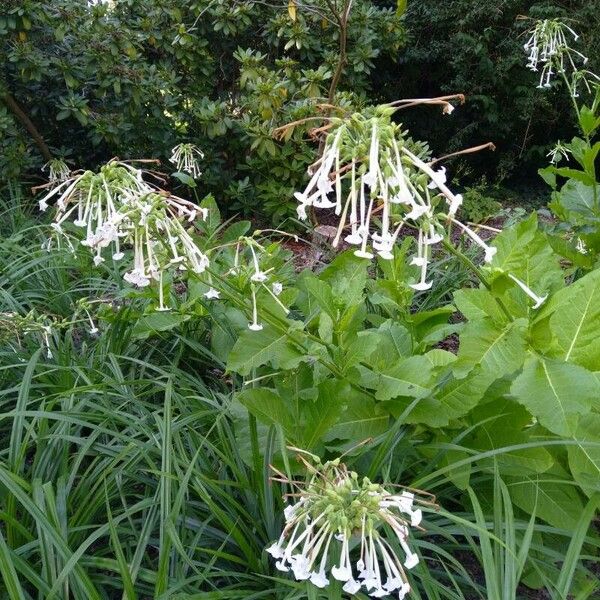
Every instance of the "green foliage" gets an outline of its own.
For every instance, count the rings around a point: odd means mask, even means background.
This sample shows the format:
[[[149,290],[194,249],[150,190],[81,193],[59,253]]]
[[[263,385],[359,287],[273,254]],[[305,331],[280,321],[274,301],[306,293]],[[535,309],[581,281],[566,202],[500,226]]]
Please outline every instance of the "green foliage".
[[[468,158],[469,165],[476,165],[477,174],[486,172],[491,181],[512,175],[520,180],[528,167],[541,167],[545,162],[544,156],[557,138],[566,139],[573,135],[570,103],[560,89],[560,82],[550,90],[537,90],[535,75],[524,68],[526,59],[523,47],[531,21],[517,18],[524,15],[534,18],[562,18],[581,35],[578,49],[591,59],[586,67],[597,73],[600,47],[595,6],[585,2],[573,3],[560,0],[541,0],[537,1],[509,0],[498,4],[491,10],[488,0],[461,0],[450,2],[423,0],[408,3],[406,23],[409,39],[399,68],[393,65],[378,76],[379,86],[385,100],[398,96],[397,77],[404,97],[419,97],[462,92],[468,97],[466,105],[451,116],[452,123],[439,124],[424,110],[406,115],[404,123],[412,130],[420,132],[422,137],[431,141],[434,154],[439,155],[492,140],[497,147],[497,152]]]
[[[595,95],[590,104],[575,105],[580,130],[583,137],[575,137],[568,143],[559,143],[554,152],[555,159],[552,165],[540,170],[540,174],[553,190],[549,207],[559,220],[552,233],[551,243],[559,253],[570,261],[576,269],[588,270],[597,263],[600,252],[600,185],[596,171],[596,163],[600,147],[600,140],[598,133],[600,126],[600,87],[596,86]],[[559,166],[558,162],[564,164],[572,157],[577,165]]]
[[[158,2],[151,0],[98,3],[93,6],[79,0],[37,1],[9,4],[0,17],[0,52],[5,59],[0,68],[0,99],[8,91],[34,122],[54,154],[67,158],[73,167],[95,168],[98,163],[118,154],[122,158],[154,157],[165,159],[176,142],[192,141],[205,151],[204,181],[222,199],[221,189],[228,188],[232,209],[266,216],[277,223],[289,217],[292,192],[300,186],[312,157],[306,138],[307,125],[293,128],[280,142],[272,137],[273,128],[320,113],[316,106],[331,99],[333,74],[338,66],[340,32],[328,4],[318,0],[300,5],[294,20],[287,10],[287,0],[272,3],[220,0]],[[380,7],[370,0],[356,0],[347,29],[347,56],[340,89],[353,91],[334,98],[339,105],[359,104],[371,85],[370,75],[380,54],[395,56],[404,39],[400,16],[395,14],[393,2]],[[22,125],[0,100],[0,181],[39,168],[44,162]]]
[[[373,479],[437,492],[442,510],[425,514],[426,535],[416,535],[416,552],[426,558],[409,576],[416,597],[449,598],[494,597],[500,584],[508,597],[516,597],[519,580],[545,589],[557,600],[568,592],[584,598],[594,593],[594,577],[579,559],[596,560],[600,542],[588,526],[597,505],[599,457],[597,353],[593,348],[597,270],[566,286],[558,262],[533,217],[501,233],[494,242],[499,251],[485,272],[491,287],[456,289],[454,304],[414,312],[415,298],[409,284],[418,274],[406,261],[412,242],[407,238],[391,262],[383,261],[374,268],[345,252],[319,273],[305,272],[294,278],[274,243],[266,254],[286,286],[280,297],[291,313],[261,298],[262,331],[247,330],[248,303],[244,287],[221,302],[201,302],[204,285],[190,280],[171,313],[152,313],[153,298],[123,294],[118,275],[108,270],[92,280],[88,254],[40,251],[43,226],[33,225],[15,198],[9,214],[17,231],[4,219],[5,237],[0,245],[1,311],[51,313],[56,323],[50,342],[52,357],[32,335],[0,345],[0,429],[0,506],[3,516],[0,556],[3,576],[0,591],[12,597],[210,597],[307,597],[304,585],[277,575],[262,550],[280,534],[283,490],[269,480],[269,463],[291,475],[301,471],[285,447],[290,443],[325,455],[348,451],[346,462]],[[208,247],[223,247],[213,260],[224,271],[232,266],[234,248],[225,246],[247,233],[248,223],[222,224],[211,200],[212,213],[201,234]],[[91,336],[87,322],[69,317],[84,298],[102,301],[100,333]],[[505,274],[508,269],[550,297],[542,309],[534,312]],[[468,552],[485,572],[485,586],[460,563],[457,552]],[[458,354],[441,348],[448,336],[459,334]],[[448,324],[457,306],[468,323]],[[498,299],[516,316],[512,322],[499,307]]]
[[[485,178],[481,183],[476,186],[466,188],[463,194],[463,202],[461,210],[464,220],[475,223],[481,223],[498,214],[502,206],[489,192],[489,187]]]

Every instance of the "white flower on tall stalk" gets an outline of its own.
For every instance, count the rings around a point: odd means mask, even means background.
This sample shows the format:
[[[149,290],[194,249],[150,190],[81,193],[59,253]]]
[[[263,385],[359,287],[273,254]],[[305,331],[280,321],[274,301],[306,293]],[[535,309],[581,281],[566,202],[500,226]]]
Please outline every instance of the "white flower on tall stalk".
[[[558,164],[563,158],[569,161],[569,156],[572,152],[570,149],[559,141],[553,149],[545,155],[550,159],[551,164]]]
[[[48,180],[52,183],[56,183],[61,182],[65,180],[69,177],[71,171],[66,162],[61,159],[52,159],[44,164],[42,168],[42,172],[48,171]]]
[[[306,580],[320,588],[328,586],[332,578],[344,583],[343,590],[352,595],[362,589],[372,597],[381,597],[396,592],[401,599],[411,590],[405,571],[419,564],[419,557],[408,545],[410,528],[420,526],[423,514],[417,504],[435,506],[433,497],[421,498],[409,489],[394,494],[366,478],[361,479],[338,460],[315,465],[304,461],[311,475],[307,482],[291,481],[278,471],[273,479],[293,486],[295,491],[288,495],[296,501],[285,508],[286,523],[280,538],[265,550],[277,561],[275,565],[278,570],[292,573],[297,580]]]
[[[576,59],[584,65],[588,62],[588,58],[578,51],[571,47],[569,38],[576,42],[579,38],[578,34],[566,24],[556,19],[546,19],[537,21],[534,27],[528,33],[529,37],[523,48],[528,54],[528,68],[535,72],[540,71],[539,88],[545,88],[550,87],[553,76],[557,74],[565,74],[568,70],[574,72],[579,70],[575,63]],[[572,89],[572,94],[576,93]]]
[[[163,274],[170,268],[202,274],[209,265],[208,257],[198,246],[188,231],[190,224],[197,218],[207,218],[207,210],[181,198],[172,195],[144,181],[142,171],[122,162],[112,161],[100,169],[99,174],[88,171],[74,175],[50,190],[40,201],[40,208],[45,211],[54,202],[56,210],[52,228],[57,239],[66,239],[74,251],[64,224],[68,219],[85,233],[80,245],[88,247],[94,254],[93,263],[97,266],[105,261],[104,251],[109,247],[113,260],[117,261],[125,258],[124,247],[133,247],[133,263],[124,275],[125,281],[139,288],[148,287],[153,281],[158,282],[159,302],[158,310],[166,310],[164,303]],[[53,246],[49,241],[45,248],[49,249]]]
[[[518,285],[525,293],[528,296],[534,301],[533,309],[537,309],[544,303],[548,296],[547,295],[543,296],[538,295],[522,281],[513,275],[508,273],[508,277]]]
[[[202,174],[202,173],[198,159],[202,160],[204,157],[204,153],[195,145],[191,143],[181,143],[174,147],[169,161],[180,171],[187,173],[195,179],[199,178]]]
[[[424,292],[431,288],[433,282],[428,279],[428,269],[437,245],[443,242],[447,248],[453,241],[448,229],[455,224],[478,247],[482,249],[484,262],[491,263],[498,249],[487,243],[472,229],[458,220],[456,216],[464,198],[449,188],[445,167],[434,169],[422,152],[390,118],[393,111],[389,106],[376,108],[375,116],[367,117],[357,113],[346,119],[333,118],[322,158],[317,162],[305,191],[296,193],[295,197],[300,203],[298,213],[302,218],[306,216],[308,207],[330,208],[339,221],[332,244],[335,249],[342,240],[356,247],[354,254],[359,258],[372,259],[376,253],[380,259],[389,260],[394,259],[394,248],[402,230],[417,233],[417,254],[411,259],[411,265],[418,267],[417,281],[410,285],[415,291]],[[335,182],[335,185],[319,187],[318,181]]]

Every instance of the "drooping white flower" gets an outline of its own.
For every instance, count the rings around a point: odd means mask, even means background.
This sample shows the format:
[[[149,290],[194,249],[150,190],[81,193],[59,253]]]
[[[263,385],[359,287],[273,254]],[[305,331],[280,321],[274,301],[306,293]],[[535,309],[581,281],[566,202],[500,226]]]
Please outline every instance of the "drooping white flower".
[[[48,180],[52,183],[57,183],[62,182],[68,178],[71,171],[66,162],[61,159],[52,159],[44,164],[42,168],[42,172],[48,171]]]
[[[534,302],[534,306],[531,308],[535,309],[539,308],[545,301],[549,295],[539,296],[530,288],[523,282],[519,279],[513,275],[509,273],[508,277],[516,283]]]
[[[559,20],[555,19],[536,20],[535,26],[529,31],[529,37],[523,48],[528,54],[527,68],[535,72],[540,71],[539,88],[547,88],[551,86],[552,77],[557,73],[562,74],[569,70],[575,73],[579,70],[574,61],[579,59],[584,65],[589,61],[582,53],[571,47],[568,37],[571,37],[573,41],[577,41],[579,37],[571,28]]]
[[[279,473],[281,480],[295,487],[294,497],[297,502],[285,509],[285,527],[278,541],[267,548],[267,552],[277,560],[276,568],[282,571],[291,571],[297,580],[307,580],[320,589],[329,585],[329,576],[343,583],[343,591],[349,594],[356,594],[362,589],[372,597],[382,597],[397,591],[402,598],[411,590],[404,571],[418,564],[418,555],[406,544],[412,522],[420,521],[421,509],[414,507],[414,501],[425,502],[407,490],[398,495],[389,493],[383,486],[361,479],[337,460],[323,464],[309,465],[311,476],[306,483],[289,480]],[[360,556],[354,567],[350,541],[356,538],[360,542],[352,545],[360,549]],[[399,545],[402,550],[401,556],[395,548]],[[433,507],[433,502],[424,501]]]
[[[451,219],[451,221],[460,227],[476,244],[484,250],[484,260],[486,263],[490,263],[497,252],[497,248],[490,246],[483,241],[481,237],[477,235],[474,231],[465,225],[455,219]]]
[[[174,147],[169,161],[180,171],[187,173],[195,179],[199,178],[202,174],[198,159],[204,159],[204,154],[198,147],[191,143],[181,143]]]
[[[248,328],[253,331],[259,331],[263,329],[263,325],[258,322],[258,313],[257,306],[256,291],[254,285],[252,285],[252,292],[251,290],[252,298],[252,308],[253,306],[252,322],[248,324]]]

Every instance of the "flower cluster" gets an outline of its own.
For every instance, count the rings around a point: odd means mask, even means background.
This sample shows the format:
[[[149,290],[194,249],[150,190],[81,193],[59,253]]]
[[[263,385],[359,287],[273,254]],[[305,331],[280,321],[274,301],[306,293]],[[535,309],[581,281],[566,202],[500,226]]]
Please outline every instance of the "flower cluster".
[[[308,207],[331,210],[340,221],[332,245],[336,248],[342,239],[348,244],[357,246],[354,255],[371,260],[376,253],[382,260],[394,259],[394,247],[403,228],[416,234],[417,250],[410,262],[419,269],[419,278],[411,287],[417,291],[426,291],[433,286],[427,275],[435,246],[441,243],[450,244],[452,239],[448,231],[451,226],[457,228],[482,250],[485,263],[491,263],[498,249],[486,242],[471,228],[457,219],[456,214],[463,201],[462,195],[452,191],[447,184],[445,168],[433,169],[433,162],[428,162],[423,147],[412,141],[391,119],[394,108],[388,105],[376,108],[373,116],[353,115],[347,119],[333,119],[322,157],[316,164],[305,191],[294,194],[299,203],[297,210],[299,218],[306,219]],[[534,300],[536,309],[544,300],[511,275],[512,279]]]
[[[197,217],[206,218],[208,211],[188,201],[165,192],[145,181],[141,170],[123,162],[111,161],[96,173],[89,171],[75,174],[50,190],[39,202],[40,210],[46,210],[51,202],[55,202],[56,212],[52,226],[58,240],[65,239],[70,248],[74,248],[64,227],[64,222],[71,218],[75,226],[85,231],[85,237],[80,243],[94,252],[94,262],[97,266],[105,261],[105,251],[109,248],[113,260],[118,261],[124,258],[123,246],[133,246],[133,267],[123,276],[126,281],[138,287],[146,287],[154,280],[159,282],[159,309],[164,310],[163,285],[163,272],[172,267],[182,271],[204,272],[209,263],[208,258],[198,247],[187,229],[192,226]],[[51,237],[44,246],[50,250],[53,242]]]
[[[189,143],[183,143],[176,146],[172,149],[172,154],[169,160],[178,170],[189,174],[195,179],[201,176],[202,174],[198,160],[204,158],[204,154],[196,145]]]
[[[297,580],[308,580],[319,588],[327,587],[331,577],[344,583],[343,591],[355,595],[362,587],[372,597],[381,597],[396,592],[401,600],[411,590],[405,571],[418,565],[419,557],[408,545],[410,527],[418,527],[422,519],[422,509],[415,506],[416,502],[434,506],[433,499],[422,500],[412,491],[404,490],[398,494],[391,494],[382,485],[360,478],[337,459],[324,464],[308,465],[313,473],[307,483],[291,482],[283,476],[278,480],[294,485],[299,492],[290,495],[297,500],[285,509],[285,527],[278,541],[266,549],[276,560],[276,569],[292,572]],[[351,554],[359,556],[355,563]]]
[[[539,88],[550,87],[552,78],[555,74],[564,74],[568,71],[573,72],[572,92],[573,96],[577,96],[577,84],[583,80],[588,87],[587,78],[580,75],[589,72],[580,70],[576,65],[575,60],[581,61],[584,66],[589,60],[583,54],[570,46],[569,38],[576,42],[580,37],[572,28],[558,20],[538,20],[533,28],[529,33],[529,37],[523,48],[528,54],[528,68],[535,72],[540,71]]]
[[[52,159],[43,165],[42,172],[48,171],[48,180],[52,183],[56,183],[61,182],[65,180],[69,177],[70,173],[70,169],[68,165],[61,159]]]
[[[263,329],[263,324],[259,321],[258,298],[259,293],[273,301],[286,314],[290,313],[288,309],[279,298],[283,290],[283,284],[278,280],[273,268],[263,268],[262,264],[269,261],[269,251],[254,237],[241,236],[233,245],[235,248],[233,262],[230,269],[223,274],[229,278],[231,282],[242,294],[249,289],[252,303],[252,318],[247,327],[253,331],[259,331]],[[219,292],[211,288],[204,295],[208,298],[219,298]]]
[[[404,225],[417,229],[418,249],[411,262],[420,269],[420,280],[411,286],[416,290],[423,291],[431,288],[432,282],[427,280],[427,271],[431,256],[431,247],[445,239],[441,217],[457,224],[484,250],[486,262],[490,262],[496,250],[489,246],[473,231],[453,218],[462,203],[462,196],[452,192],[446,184],[445,167],[435,170],[425,162],[422,150],[411,143],[389,117],[391,113],[381,109],[381,114],[365,119],[358,114],[345,121],[341,121],[329,136],[324,153],[304,192],[294,194],[299,203],[298,216],[304,220],[309,206],[324,209],[333,209],[339,218],[338,231],[333,243],[334,247],[338,245],[345,230],[350,229],[343,239],[349,244],[358,246],[355,255],[369,259],[374,257],[369,245],[381,259],[393,259],[393,248]],[[444,211],[435,210],[442,201]],[[371,233],[373,223],[378,230]],[[328,199],[332,193],[336,200]]]

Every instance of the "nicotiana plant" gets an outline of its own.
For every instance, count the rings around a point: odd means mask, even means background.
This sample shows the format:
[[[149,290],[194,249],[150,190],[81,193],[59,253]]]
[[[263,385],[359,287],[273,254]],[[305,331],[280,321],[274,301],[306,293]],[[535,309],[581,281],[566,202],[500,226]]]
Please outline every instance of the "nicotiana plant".
[[[80,244],[92,251],[94,266],[101,266],[109,255],[116,262],[124,261],[131,247],[133,256],[122,279],[137,288],[157,287],[158,303],[155,310],[164,311],[171,309],[167,297],[166,282],[179,274],[199,276],[208,288],[202,293],[205,301],[218,300],[223,293],[243,295],[251,299],[249,329],[259,332],[263,326],[259,321],[257,296],[264,291],[286,314],[288,310],[279,299],[283,286],[273,268],[263,268],[260,261],[269,254],[256,236],[241,236],[224,244],[206,248],[202,246],[200,225],[209,217],[209,209],[174,195],[149,182],[147,178],[163,181],[158,173],[138,168],[127,162],[113,160],[100,168],[99,172],[75,172],[61,179],[56,178],[43,188],[50,188],[38,202],[43,212],[52,204],[55,210],[51,236],[44,242],[44,249],[50,250],[63,244],[72,252],[76,251],[77,230],[84,232]],[[181,144],[173,149],[173,159],[181,171],[197,177],[200,170],[195,158],[202,155],[199,149],[189,144]],[[227,250],[234,250],[232,265],[220,272],[217,267],[210,271],[209,253]],[[226,277],[225,291],[219,287]],[[67,224],[72,222],[75,234]]]
[[[59,245],[63,239],[74,252],[74,247],[63,224],[70,218],[75,226],[85,231],[85,238],[80,242],[94,252],[94,264],[98,266],[106,260],[102,250],[110,247],[113,260],[118,261],[124,258],[123,245],[132,246],[134,251],[133,266],[124,276],[125,280],[140,288],[148,286],[153,279],[159,283],[159,310],[166,310],[163,295],[163,274],[168,269],[190,270],[196,273],[203,273],[208,265],[208,258],[198,247],[186,229],[197,217],[206,218],[207,210],[162,190],[144,179],[142,170],[120,161],[111,161],[96,173],[89,171],[74,174],[50,189],[39,202],[40,210],[47,210],[50,201],[55,202],[56,212],[52,225],[55,235],[47,240],[46,248],[50,249],[55,241]]]
[[[600,245],[598,230],[600,187],[597,181],[596,160],[600,146],[593,141],[600,124],[600,77],[585,68],[588,59],[569,45],[568,38],[576,42],[579,36],[570,27],[558,20],[537,21],[525,48],[529,53],[528,67],[537,70],[538,61],[543,64],[542,77],[544,84],[537,87],[551,87],[551,77],[557,73],[561,75],[571,98],[582,137],[575,137],[569,142],[559,141],[547,155],[552,165],[540,171],[541,176],[554,189],[550,207],[561,222],[554,228],[560,235],[552,235],[550,239],[556,250],[568,259],[577,268],[589,269],[593,264]],[[587,101],[578,100],[582,91]],[[572,159],[574,164],[569,167],[563,165]],[[566,179],[559,189],[559,177]]]
[[[191,143],[181,143],[174,147],[169,161],[177,168],[177,170],[191,175],[194,179],[199,178],[202,174],[202,172],[199,161],[204,158],[204,153],[198,147]]]
[[[446,168],[433,169],[436,160],[430,161],[391,117],[399,107],[436,103],[442,105],[445,114],[452,113],[453,106],[447,97],[435,99],[411,99],[375,108],[371,115],[355,114],[347,118],[332,118],[325,128],[328,132],[323,154],[315,165],[306,189],[294,195],[299,202],[297,212],[301,219],[307,219],[309,207],[332,211],[338,220],[337,233],[331,244],[336,248],[342,239],[349,244],[357,246],[354,255],[371,260],[375,254],[385,260],[393,260],[393,250],[402,231],[416,234],[417,252],[410,264],[419,267],[420,278],[410,286],[417,291],[426,291],[432,287],[432,281],[427,279],[428,267],[432,261],[433,247],[441,243],[450,251],[457,252],[453,245],[452,228],[457,228],[484,252],[484,263],[491,263],[497,249],[485,242],[473,229],[455,218],[463,200],[462,195],[452,191],[447,184]],[[508,276],[532,299],[537,309],[545,300],[512,274]]]
[[[529,32],[530,37],[524,45],[524,49],[528,54],[528,68],[535,72],[541,71],[538,88],[551,88],[551,81],[554,75],[561,74],[570,85],[570,90],[573,97],[579,96],[578,87],[581,82],[590,91],[589,79],[597,79],[596,75],[587,70],[577,66],[576,61],[585,66],[589,59],[572,46],[569,37],[575,43],[580,37],[571,27],[557,19],[544,19],[536,22],[534,26]]]
[[[411,569],[419,563],[419,557],[408,545],[409,529],[419,527],[424,513],[418,505],[436,506],[433,498],[407,489],[392,494],[381,485],[370,481],[367,477],[361,478],[338,459],[322,463],[318,457],[309,454],[310,461],[299,455],[309,474],[308,481],[296,481],[276,471],[275,480],[286,484],[294,490],[287,495],[293,502],[285,508],[285,527],[278,541],[266,549],[276,559],[276,569],[286,572],[291,570],[298,581],[308,580],[317,587],[324,588],[331,583],[328,575],[343,583],[343,591],[354,594],[363,588],[373,597],[382,597],[395,592],[401,600],[411,591],[404,569]],[[358,560],[352,561],[351,556],[354,546],[358,551]]]

